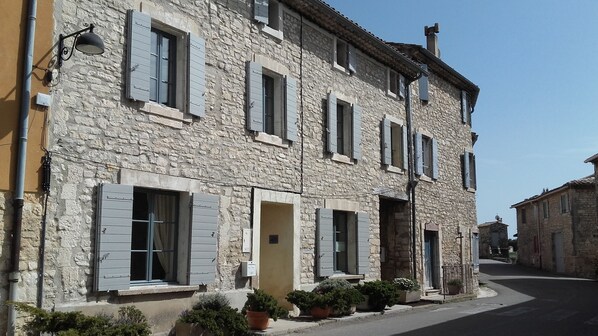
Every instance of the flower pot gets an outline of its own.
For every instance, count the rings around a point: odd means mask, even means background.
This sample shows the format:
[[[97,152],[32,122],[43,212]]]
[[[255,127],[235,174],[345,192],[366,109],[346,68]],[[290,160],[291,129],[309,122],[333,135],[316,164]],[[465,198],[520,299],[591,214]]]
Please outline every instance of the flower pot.
[[[314,319],[323,319],[328,318],[331,312],[331,308],[329,307],[321,308],[323,307],[313,306],[310,311],[311,315]]]
[[[246,314],[248,322],[249,328],[252,330],[260,330],[262,331],[267,329],[269,324],[269,314],[266,312],[260,312],[246,311]]]
[[[400,291],[399,294],[398,302],[401,303],[408,303],[420,301],[421,296],[421,292],[419,290],[417,291]]]
[[[459,294],[461,290],[461,286],[455,285],[448,285],[448,294],[451,295],[455,295]]]
[[[206,330],[197,323],[188,323],[177,321],[175,325],[175,336],[211,336],[213,334]]]

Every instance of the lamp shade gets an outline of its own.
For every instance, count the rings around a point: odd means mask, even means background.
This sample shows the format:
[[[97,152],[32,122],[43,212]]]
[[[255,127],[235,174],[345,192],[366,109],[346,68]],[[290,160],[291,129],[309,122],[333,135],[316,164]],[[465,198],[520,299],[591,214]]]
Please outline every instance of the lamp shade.
[[[87,32],[78,37],[75,44],[75,48],[81,52],[88,55],[98,55],[104,53],[104,44],[102,40],[99,36],[92,32]]]

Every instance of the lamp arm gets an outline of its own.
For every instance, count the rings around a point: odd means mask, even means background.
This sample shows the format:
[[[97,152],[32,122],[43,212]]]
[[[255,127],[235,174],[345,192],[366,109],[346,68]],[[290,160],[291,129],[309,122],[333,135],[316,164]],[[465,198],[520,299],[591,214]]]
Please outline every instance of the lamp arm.
[[[86,31],[93,32],[94,26],[95,25],[91,24],[89,26],[73,33],[67,35],[59,34],[59,41],[58,48],[59,52],[58,57],[58,67],[62,67],[62,62],[70,59],[73,53],[75,44],[77,39],[79,35]],[[64,46],[64,40],[74,36],[73,42],[71,46],[69,52],[69,47]]]

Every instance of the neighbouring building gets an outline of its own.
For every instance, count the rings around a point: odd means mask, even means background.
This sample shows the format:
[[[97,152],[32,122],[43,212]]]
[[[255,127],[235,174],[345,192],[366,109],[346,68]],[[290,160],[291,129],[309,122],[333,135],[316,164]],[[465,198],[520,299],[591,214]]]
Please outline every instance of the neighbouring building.
[[[429,31],[427,47],[384,42],[320,0],[259,0],[178,2],[149,0],[75,2],[70,0],[56,0],[48,13],[54,20],[53,40],[91,24],[104,42],[105,52],[100,56],[88,56],[76,51],[55,70],[48,84],[52,102],[46,122],[47,149],[52,158],[47,204],[38,198],[26,201],[32,220],[24,223],[19,285],[19,301],[40,301],[41,306],[90,313],[113,312],[121,305],[134,304],[146,314],[155,332],[167,332],[181,311],[191,306],[197,293],[220,291],[240,307],[251,288],[262,288],[282,301],[291,289],[309,289],[327,277],[340,277],[353,281],[415,277],[427,291],[444,290],[447,279],[462,278],[469,293],[477,290],[477,273],[470,267],[476,254],[475,157],[471,117],[480,89],[441,60],[435,47],[437,31]],[[3,213],[3,230],[11,222],[9,211]],[[46,245],[42,258],[37,258],[41,241]],[[40,231],[41,217],[47,218],[47,229]],[[3,249],[11,247],[5,232]],[[57,54],[47,45],[44,55]],[[3,284],[9,275],[2,272]]]
[[[508,257],[508,225],[502,222],[502,218],[497,215],[494,221],[486,222],[478,225],[479,235],[479,258],[504,257]]]
[[[594,174],[580,179],[570,181],[557,188],[543,191],[540,195],[536,195],[513,205],[517,212],[518,262],[522,264],[554,272],[592,278],[597,277],[598,265],[598,209],[596,169]],[[585,161],[593,163],[596,168],[598,156],[594,156]]]

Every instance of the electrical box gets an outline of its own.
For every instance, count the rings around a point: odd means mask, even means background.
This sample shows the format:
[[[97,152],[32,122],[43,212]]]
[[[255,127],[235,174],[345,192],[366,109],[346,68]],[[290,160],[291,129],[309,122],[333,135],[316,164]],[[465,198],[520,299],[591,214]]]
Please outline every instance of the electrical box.
[[[257,270],[256,265],[254,261],[243,261],[241,267],[242,265],[242,276],[245,277],[250,277],[257,276]]]
[[[38,93],[36,96],[36,104],[40,106],[49,107],[50,107],[51,103],[51,96],[43,93]]]

